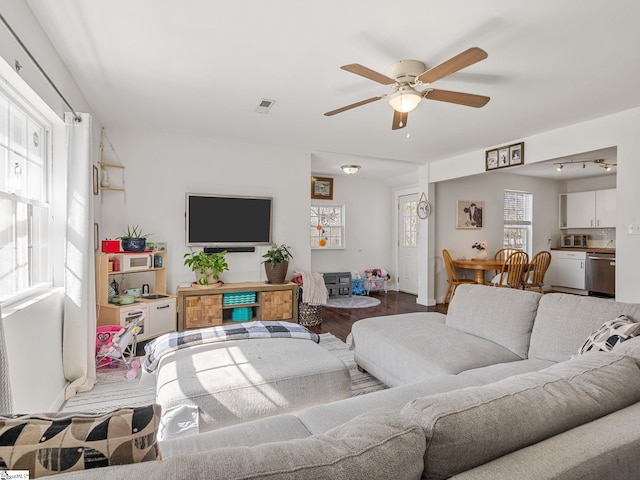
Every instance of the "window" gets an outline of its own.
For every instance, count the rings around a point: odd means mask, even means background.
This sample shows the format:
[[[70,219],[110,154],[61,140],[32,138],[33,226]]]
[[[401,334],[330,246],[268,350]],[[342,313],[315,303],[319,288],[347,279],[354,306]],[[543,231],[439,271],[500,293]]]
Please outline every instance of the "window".
[[[531,255],[532,221],[532,194],[525,192],[509,190],[505,190],[503,203],[504,221],[503,247],[517,248],[521,249]]]
[[[19,298],[36,288],[51,283],[51,273],[49,247],[50,216],[49,197],[49,147],[51,126],[44,121],[32,110],[6,91],[0,89],[0,303]]]
[[[418,225],[419,225],[417,213],[417,209],[418,201],[410,201],[402,204],[403,212],[402,211],[403,219],[403,233],[402,246],[407,247],[416,247],[418,244]]]
[[[344,232],[345,228],[344,221],[344,205],[334,206],[328,206],[312,205],[310,219],[310,240],[312,249],[340,249],[344,248]]]

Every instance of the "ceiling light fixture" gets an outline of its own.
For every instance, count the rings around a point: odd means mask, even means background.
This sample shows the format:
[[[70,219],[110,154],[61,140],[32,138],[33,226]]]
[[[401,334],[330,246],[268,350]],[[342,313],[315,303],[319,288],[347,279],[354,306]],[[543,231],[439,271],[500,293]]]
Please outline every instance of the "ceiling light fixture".
[[[358,172],[361,167],[360,165],[344,165],[340,168],[347,174],[352,175]]]
[[[606,171],[611,171],[612,168],[618,165],[615,163],[611,163],[607,162],[603,159],[595,159],[593,160],[583,160],[585,161],[578,160],[576,161],[572,160],[565,162],[560,162],[553,164],[557,166],[556,169],[561,172],[565,165],[571,165],[575,164],[578,165],[582,164],[582,168],[585,169],[587,163],[592,163],[603,168]]]
[[[392,108],[398,112],[403,113],[409,112],[416,108],[422,99],[422,95],[411,87],[406,85],[401,87],[389,97],[389,103],[392,107]]]

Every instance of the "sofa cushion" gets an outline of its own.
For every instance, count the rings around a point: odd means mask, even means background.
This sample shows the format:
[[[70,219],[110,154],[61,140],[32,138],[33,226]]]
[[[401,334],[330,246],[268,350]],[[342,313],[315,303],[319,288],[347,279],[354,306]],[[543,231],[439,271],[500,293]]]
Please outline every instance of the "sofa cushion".
[[[310,479],[327,480],[358,480],[419,479],[423,470],[423,460],[425,445],[425,438],[421,428],[398,413],[376,410],[355,418],[341,426],[326,433],[301,439],[263,444],[252,447],[221,448],[209,451],[177,456],[158,462],[151,462],[144,465],[131,465],[106,469],[99,473],[84,472],[83,479],[88,480],[147,478],[152,479],[174,478],[183,480],[202,479],[306,480]]]
[[[71,414],[58,416],[54,413],[0,416],[0,469],[29,470],[29,478],[36,478],[63,472],[67,472],[140,462],[146,462],[161,458],[156,442],[156,433],[160,416],[160,405],[151,405],[133,408],[122,408],[106,414]]]
[[[352,338],[355,345],[354,358],[356,363],[387,385],[394,386],[422,381],[436,376],[456,374],[469,369],[498,363],[518,361],[522,359],[510,350],[496,343],[445,325],[445,319],[443,315],[432,312],[414,312],[410,313],[370,318],[358,321],[352,325]]]
[[[422,425],[427,438],[427,449],[425,455],[425,478],[439,479],[446,478],[585,423],[640,401],[640,370],[632,358],[604,352],[591,352],[540,371],[510,377],[494,383],[416,399],[409,403],[401,412]]]
[[[631,320],[640,321],[640,304],[627,304],[607,299],[559,293],[550,293],[542,296],[539,305],[531,336],[531,341],[528,357],[560,362],[566,360],[575,354],[588,336],[597,329],[605,322],[624,314]]]
[[[459,285],[448,309],[446,320],[446,325],[461,331],[489,340],[505,347],[513,352],[521,358],[527,358],[531,332],[541,294],[534,292],[492,287],[480,285]]]
[[[598,329],[590,335],[578,351],[578,355],[591,351],[611,351],[616,345],[621,343],[630,338],[634,337],[640,333],[640,323],[629,320],[624,314],[615,319],[606,322]]]

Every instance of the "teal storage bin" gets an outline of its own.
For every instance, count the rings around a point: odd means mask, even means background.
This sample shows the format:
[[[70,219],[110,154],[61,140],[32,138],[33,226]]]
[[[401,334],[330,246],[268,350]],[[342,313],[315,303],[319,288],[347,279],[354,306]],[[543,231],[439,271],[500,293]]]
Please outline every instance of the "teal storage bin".
[[[248,307],[242,308],[236,308],[232,310],[231,319],[237,322],[242,322],[250,320],[252,317],[252,308]]]

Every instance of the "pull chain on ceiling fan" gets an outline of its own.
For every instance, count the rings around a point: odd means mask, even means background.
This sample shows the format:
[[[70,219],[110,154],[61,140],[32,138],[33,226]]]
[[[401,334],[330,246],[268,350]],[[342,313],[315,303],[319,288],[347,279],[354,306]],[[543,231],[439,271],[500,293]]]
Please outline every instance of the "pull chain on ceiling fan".
[[[408,113],[417,107],[423,99],[452,103],[479,108],[485,105],[491,99],[487,96],[437,89],[429,87],[421,91],[415,88],[427,85],[487,58],[488,54],[483,50],[477,47],[473,47],[428,70],[422,62],[415,60],[402,60],[394,63],[385,69],[385,75],[358,64],[349,64],[339,68],[392,88],[393,93],[375,96],[325,113],[324,116],[330,116],[389,97],[389,103],[394,110],[392,125],[393,130],[403,128],[407,125]]]

